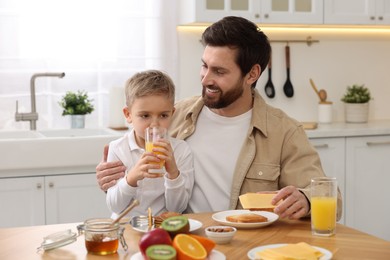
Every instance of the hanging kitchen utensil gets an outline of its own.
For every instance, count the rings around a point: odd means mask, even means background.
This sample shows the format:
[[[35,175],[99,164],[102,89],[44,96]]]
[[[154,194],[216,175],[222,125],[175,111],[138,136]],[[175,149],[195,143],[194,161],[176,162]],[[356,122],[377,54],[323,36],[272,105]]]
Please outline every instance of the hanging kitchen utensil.
[[[265,92],[268,98],[274,98],[275,94],[275,89],[272,80],[272,51],[270,51],[270,56],[268,66],[268,73],[269,77],[267,82],[265,86]]]
[[[286,62],[286,66],[287,78],[283,88],[285,95],[290,98],[294,95],[294,91],[293,86],[290,80],[290,48],[288,44],[287,44],[285,48]]]

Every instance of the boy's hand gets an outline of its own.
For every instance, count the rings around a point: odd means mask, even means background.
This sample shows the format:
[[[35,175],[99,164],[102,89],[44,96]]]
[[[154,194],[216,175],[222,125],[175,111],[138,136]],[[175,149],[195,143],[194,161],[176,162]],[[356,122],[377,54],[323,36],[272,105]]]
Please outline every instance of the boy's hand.
[[[141,180],[145,178],[158,178],[163,176],[161,174],[149,173],[149,169],[156,168],[158,168],[158,165],[152,164],[150,164],[150,161],[159,161],[159,159],[151,152],[145,152],[141,157],[140,159],[132,169],[128,171],[126,178],[127,183],[131,186],[133,187],[137,187],[137,181]]]
[[[152,150],[154,151],[162,153],[162,154],[157,155],[157,159],[158,158],[162,160],[165,160],[165,168],[167,172],[167,177],[170,179],[175,179],[178,177],[179,173],[174,156],[173,150],[168,140],[161,139],[160,141],[155,143],[155,148]]]

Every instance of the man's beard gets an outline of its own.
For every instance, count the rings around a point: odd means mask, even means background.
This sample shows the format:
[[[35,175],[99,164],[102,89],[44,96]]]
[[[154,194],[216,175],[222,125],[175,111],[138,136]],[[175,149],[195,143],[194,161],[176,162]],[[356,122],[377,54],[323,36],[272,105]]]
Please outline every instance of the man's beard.
[[[219,87],[214,85],[212,86],[203,86],[202,95],[203,100],[205,105],[210,108],[213,109],[219,109],[224,108],[228,106],[234,102],[239,98],[241,97],[244,91],[242,85],[242,81],[239,81],[235,86],[234,88],[224,93],[222,91]],[[206,95],[206,89],[209,88],[213,90],[218,90],[219,98],[211,98]]]

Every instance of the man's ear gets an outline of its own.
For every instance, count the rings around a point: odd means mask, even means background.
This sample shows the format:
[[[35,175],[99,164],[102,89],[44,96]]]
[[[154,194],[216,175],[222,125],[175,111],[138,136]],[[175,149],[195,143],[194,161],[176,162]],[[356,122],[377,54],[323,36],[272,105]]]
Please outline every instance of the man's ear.
[[[255,64],[251,69],[247,75],[248,75],[247,82],[250,86],[251,85],[256,81],[258,80],[261,74],[261,68],[259,64]]]

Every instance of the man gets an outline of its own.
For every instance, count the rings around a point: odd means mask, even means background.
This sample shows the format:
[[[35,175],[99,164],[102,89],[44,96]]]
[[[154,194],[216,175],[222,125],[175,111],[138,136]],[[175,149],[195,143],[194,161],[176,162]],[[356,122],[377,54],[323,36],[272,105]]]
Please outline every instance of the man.
[[[270,44],[265,34],[252,22],[240,17],[226,17],[207,28],[201,37],[205,48],[202,57],[201,79],[202,87],[202,97],[194,97],[178,102],[170,129],[170,134],[175,137],[186,140],[193,151],[195,170],[195,183],[188,210],[193,212],[216,211],[241,208],[238,196],[250,192],[277,192],[271,203],[275,204],[283,200],[273,211],[283,218],[297,219],[310,215],[310,197],[309,190],[311,178],[324,175],[318,155],[310,143],[302,126],[283,112],[266,104],[255,88],[258,79],[267,66],[270,55]],[[103,189],[115,182],[115,178],[122,175],[119,161],[111,164],[102,162],[97,168],[97,179]],[[341,218],[341,197],[339,193],[338,218]]]

